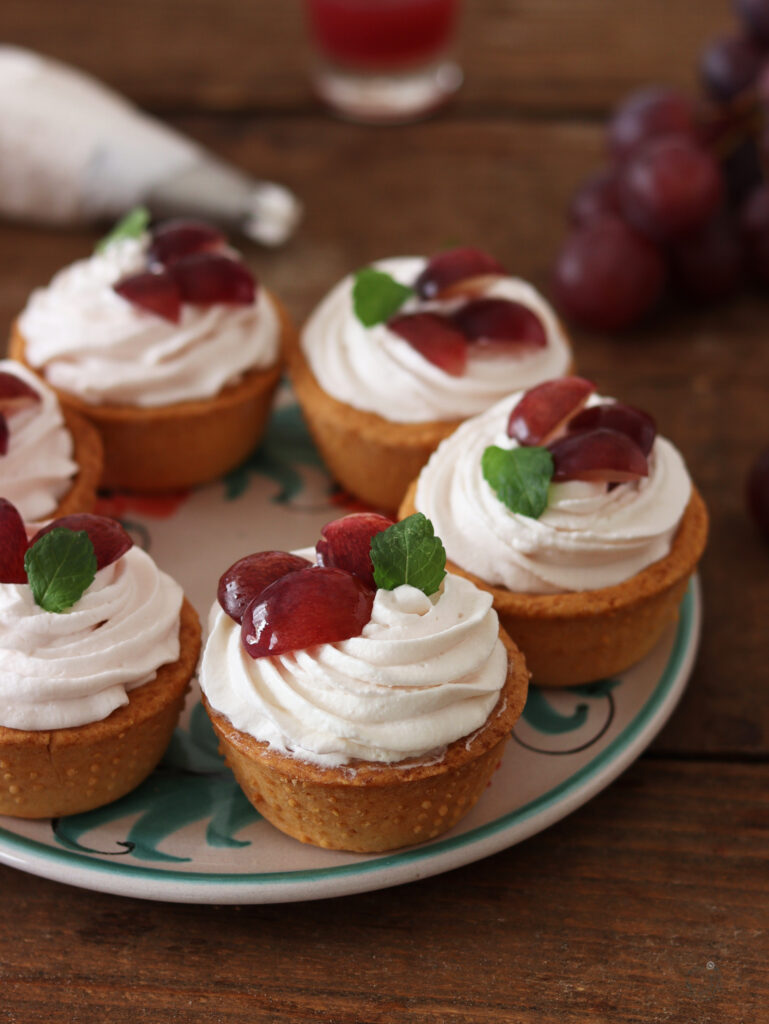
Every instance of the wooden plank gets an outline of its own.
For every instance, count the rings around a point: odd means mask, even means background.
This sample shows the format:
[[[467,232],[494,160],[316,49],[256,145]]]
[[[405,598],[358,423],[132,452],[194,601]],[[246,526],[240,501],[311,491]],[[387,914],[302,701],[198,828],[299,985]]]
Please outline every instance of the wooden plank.
[[[196,907],[143,902],[78,890],[1,868],[5,926],[0,931],[1,1019],[32,1024],[181,1021],[191,1024],[221,1024],[232,1021],[445,1024],[536,1024],[553,1020],[565,1024],[731,1024],[763,1020],[769,999],[766,845],[769,838],[769,766],[664,763],[645,760],[579,812],[538,837],[487,860],[410,886],[321,902],[257,907]]]
[[[33,48],[87,69],[148,108],[231,110],[306,106],[310,98],[307,82],[308,52],[300,4],[234,0],[137,0],[130,4],[107,0],[4,0],[0,21],[3,41]],[[529,0],[473,0],[466,4],[459,43],[467,79],[461,105],[488,105],[537,111],[604,110],[638,83],[659,80],[693,88],[698,53],[706,39],[734,23],[724,0]]]
[[[383,255],[433,251],[453,242],[478,243],[498,255],[510,268],[546,288],[549,264],[564,231],[563,210],[575,182],[601,158],[601,132],[596,126],[500,119],[439,121],[385,132],[311,118],[181,119],[179,125],[222,155],[252,171],[284,180],[307,202],[307,216],[301,232],[286,248],[271,252],[248,247],[248,255],[265,281],[283,298],[299,321],[332,283],[351,269]],[[683,452],[712,512],[712,538],[703,566],[706,626],[699,662],[683,704],[657,745],[662,752],[762,755],[769,753],[769,701],[759,698],[766,681],[766,610],[769,606],[768,554],[743,511],[743,479],[752,458],[769,440],[769,349],[766,344],[767,303],[758,297],[749,297],[713,310],[670,312],[645,328],[618,339],[579,334],[575,340],[579,369],[599,382],[602,390],[648,409]],[[31,289],[65,263],[90,250],[95,234],[64,234],[7,226],[0,230],[0,325],[9,324]]]

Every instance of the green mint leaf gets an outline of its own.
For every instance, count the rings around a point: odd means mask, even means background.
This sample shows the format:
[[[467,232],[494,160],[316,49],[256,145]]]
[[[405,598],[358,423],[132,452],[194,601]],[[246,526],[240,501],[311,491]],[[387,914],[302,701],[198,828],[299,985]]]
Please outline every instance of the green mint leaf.
[[[140,206],[129,211],[124,217],[119,220],[108,234],[98,242],[95,248],[95,252],[100,253],[116,242],[123,239],[140,237],[147,229],[150,221],[150,213],[146,207]]]
[[[64,528],[55,528],[35,542],[25,553],[24,565],[35,602],[46,611],[60,613],[65,611],[77,602],[93,581],[97,570],[97,562],[93,544],[85,530],[75,531]]]
[[[440,538],[435,537],[432,523],[422,513],[418,512],[375,535],[372,539],[370,551],[375,581],[379,588],[390,590],[403,584],[408,584],[421,590],[429,596],[438,590],[445,575],[446,553]]]
[[[520,447],[509,450],[492,446],[485,448],[481,464],[483,475],[501,501],[513,512],[538,519],[547,507],[549,486],[554,472],[552,456],[546,448],[536,447]]]
[[[400,308],[407,298],[414,294],[414,289],[399,283],[388,274],[367,266],[356,273],[353,288],[353,304],[355,315],[364,326],[370,327],[386,320]]]

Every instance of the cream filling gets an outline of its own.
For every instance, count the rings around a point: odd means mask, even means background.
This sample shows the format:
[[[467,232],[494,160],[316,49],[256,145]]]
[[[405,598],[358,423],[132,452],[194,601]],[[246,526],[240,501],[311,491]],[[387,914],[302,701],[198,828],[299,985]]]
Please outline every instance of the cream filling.
[[[46,288],[35,290],[19,320],[27,361],[44,375],[49,384],[90,404],[122,404],[151,407],[216,396],[225,386],[238,382],[247,371],[272,367],[279,356],[280,324],[277,308],[263,288],[258,287],[255,302],[248,306],[183,304],[178,325],[137,307],[113,291],[112,285],[122,278],[146,269],[147,237],[117,241],[103,251],[62,269]]]
[[[466,422],[437,448],[420,474],[415,499],[416,508],[430,518],[447,551],[448,560],[488,582],[517,592],[540,593],[592,590],[624,582],[669,553],[673,539],[691,495],[691,482],[680,453],[668,440],[658,436],[649,457],[649,477],[608,489],[606,485],[576,481],[551,486],[549,505],[538,520],[511,512],[483,477],[480,457],[490,444],[509,449],[518,445],[505,434],[509,414],[522,393],[511,395],[484,414]],[[593,396],[590,405],[612,400]]]
[[[183,595],[180,586],[159,570],[150,557],[135,546],[113,564],[99,571],[92,585],[72,608],[60,614],[45,611],[35,603],[29,584],[0,584],[0,725],[11,729],[42,730],[79,726],[104,719],[116,709],[128,703],[128,691],[154,679],[160,666],[180,658],[179,625]]]
[[[502,354],[471,350],[464,376],[451,376],[429,361],[383,323],[366,329],[355,316],[352,303],[353,276],[344,278],[321,302],[309,318],[301,336],[301,348],[319,385],[336,400],[396,422],[422,422],[464,418],[481,412],[513,390],[528,387],[567,372],[572,362],[569,343],[551,307],[533,287],[519,278],[501,277],[484,292],[484,297],[503,298],[524,304],[539,316],[547,335],[547,346]],[[419,256],[382,260],[373,265],[388,273],[402,284],[412,285],[427,261]],[[445,310],[457,307],[457,300],[440,303],[409,299],[399,312],[406,313],[424,310]]]
[[[281,752],[324,766],[340,766],[357,759],[387,764],[444,750],[446,745],[482,727],[496,704],[507,673],[507,658],[490,596],[460,577],[448,575],[439,593],[430,598],[410,585],[376,593],[371,618],[360,636],[335,644],[324,644],[281,656],[252,659],[241,644],[240,627],[215,604],[210,615],[210,632],[201,663],[200,684],[212,707],[227,717],[237,729]]]

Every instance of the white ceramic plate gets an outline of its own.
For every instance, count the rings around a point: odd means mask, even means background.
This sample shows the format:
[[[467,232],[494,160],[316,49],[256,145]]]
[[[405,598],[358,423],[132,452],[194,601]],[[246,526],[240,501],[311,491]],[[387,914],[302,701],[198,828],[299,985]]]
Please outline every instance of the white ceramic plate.
[[[382,856],[337,853],[303,845],[275,830],[248,804],[216,752],[216,741],[194,693],[162,765],[139,789],[105,808],[61,820],[30,822],[0,816],[0,862],[65,883],[126,896],[193,903],[260,903],[314,899],[384,888],[433,875],[477,860],[530,837],[573,811],[606,786],[641,753],[666,722],[684,690],[698,647],[701,607],[698,585],[693,581],[682,604],[680,618],[643,662],[617,678],[565,691],[533,690],[500,767],[478,805],[454,830],[431,843]],[[104,510],[119,515],[159,563],[179,580],[205,620],[219,574],[248,550],[303,547],[316,540],[320,525],[342,512],[293,406],[285,403],[273,417],[268,438],[249,466],[216,485],[176,499],[113,499]]]

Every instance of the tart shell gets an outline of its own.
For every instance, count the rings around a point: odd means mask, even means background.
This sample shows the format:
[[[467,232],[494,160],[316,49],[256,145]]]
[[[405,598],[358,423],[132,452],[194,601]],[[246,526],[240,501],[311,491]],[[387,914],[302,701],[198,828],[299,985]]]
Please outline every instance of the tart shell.
[[[301,349],[298,335],[294,334],[287,342],[285,351],[292,383],[310,432],[331,474],[349,492],[371,506],[390,512],[396,510],[409,484],[419,472],[439,443],[456,429],[462,420],[399,423],[388,420],[374,413],[359,410],[332,397],[320,387]]]
[[[235,728],[226,717],[214,710],[203,697],[204,705],[220,741],[220,747],[245,794],[257,810],[278,829],[304,842],[325,848],[362,852],[380,852],[433,839],[454,826],[477,802],[498,764],[513,726],[523,710],[528,689],[528,672],[520,651],[500,629],[508,655],[508,675],[498,701],[486,723],[479,730],[450,744],[440,759],[432,763],[418,760],[385,765],[362,760],[338,767],[323,767],[285,755]]]
[[[261,438],[271,409],[273,395],[281,377],[282,365],[280,360],[272,368],[248,372],[239,382],[225,388],[215,397],[149,408],[126,405],[92,405],[67,392],[55,389],[63,409],[87,419],[98,430],[104,445],[104,469],[101,487],[146,492],[159,492],[180,489],[212,481],[244,461]],[[25,360],[25,342],[18,325],[14,323],[8,353],[44,379],[44,375]],[[271,295],[280,315],[282,345],[286,345],[295,333],[289,315]]]
[[[61,409],[65,424],[73,439],[73,460],[78,464],[78,471],[68,492],[61,498],[57,507],[49,518],[55,518],[70,514],[91,512],[95,504],[97,489],[100,483],[103,469],[103,446],[98,432],[88,421],[71,410]]]
[[[201,633],[197,614],[185,598],[180,617],[180,656],[178,661],[159,667],[155,679],[128,692],[128,703],[112,712],[106,719],[76,727],[43,731],[19,730],[0,727],[0,814],[26,818],[56,817],[84,812],[114,801],[139,785],[152,771],[164,753],[176,725],[199,654]]]
[[[639,661],[652,650],[669,624],[675,620],[689,581],[704,550],[708,531],[708,517],[705,503],[694,486],[669,554],[621,584],[593,590],[552,594],[533,594],[514,592],[489,583],[448,561],[447,568],[491,593],[501,623],[524,654],[535,684],[548,687],[564,687],[590,682],[620,673]],[[416,481],[413,481],[399,510],[399,517],[404,518],[415,512]]]

